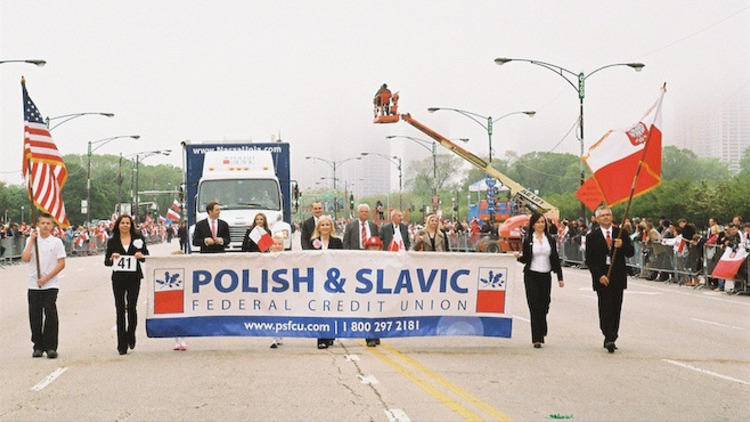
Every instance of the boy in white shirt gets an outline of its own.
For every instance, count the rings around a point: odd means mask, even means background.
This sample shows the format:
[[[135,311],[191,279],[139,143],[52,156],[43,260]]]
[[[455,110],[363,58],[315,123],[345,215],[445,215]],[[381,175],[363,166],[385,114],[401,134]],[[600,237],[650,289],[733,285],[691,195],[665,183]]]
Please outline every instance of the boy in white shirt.
[[[58,357],[57,349],[58,343],[58,317],[56,305],[56,301],[59,289],[58,273],[65,267],[65,259],[66,255],[63,242],[58,238],[50,234],[54,225],[54,219],[48,214],[40,214],[37,220],[37,230],[32,229],[22,254],[22,261],[32,263],[29,267],[29,285],[28,294],[29,316],[32,335],[33,349],[32,357],[37,358],[42,356],[45,351],[49,359],[54,359]],[[37,261],[34,244],[38,244],[38,253],[41,259]],[[39,274],[37,270],[37,262],[39,262]]]

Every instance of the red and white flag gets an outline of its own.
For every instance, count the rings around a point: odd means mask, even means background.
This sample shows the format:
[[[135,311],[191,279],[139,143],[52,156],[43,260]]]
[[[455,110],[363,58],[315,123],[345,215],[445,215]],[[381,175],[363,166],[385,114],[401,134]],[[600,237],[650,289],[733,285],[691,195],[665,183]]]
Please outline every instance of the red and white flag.
[[[180,206],[179,202],[175,199],[172,204],[171,207],[171,209],[178,213],[180,212]]]
[[[748,256],[748,252],[742,247],[734,249],[727,247],[711,274],[711,277],[715,278],[730,279],[734,278],[742,264]]]
[[[596,143],[590,147],[588,153],[582,158],[589,167],[593,175],[576,191],[576,196],[593,211],[602,201],[611,206],[628,200],[639,163],[643,161],[641,170],[634,191],[634,197],[647,192],[661,183],[661,158],[662,148],[661,117],[662,103],[665,91],[663,89],[660,97],[648,110],[640,120],[629,128],[622,130],[610,130]]]
[[[75,244],[76,246],[81,247],[84,243],[85,242],[89,240],[89,238],[88,233],[84,231],[85,232],[79,232],[78,236],[76,237]]]
[[[175,222],[178,222],[180,219],[180,215],[174,210],[170,208],[171,209],[167,210],[166,218],[171,220]]]
[[[62,190],[67,178],[67,170],[62,156],[56,146],[47,127],[42,118],[41,114],[29,96],[25,84],[23,77],[21,82],[22,88],[24,123],[24,148],[22,168],[24,177],[26,180],[29,197],[35,206],[40,210],[51,215],[59,226],[66,229],[69,225],[63,202]]]
[[[249,237],[259,248],[263,253],[273,245],[273,240],[267,231],[260,226],[255,226],[255,228],[250,232]]]
[[[158,219],[159,223],[164,224],[168,221],[167,220],[164,216],[160,215],[159,214]]]

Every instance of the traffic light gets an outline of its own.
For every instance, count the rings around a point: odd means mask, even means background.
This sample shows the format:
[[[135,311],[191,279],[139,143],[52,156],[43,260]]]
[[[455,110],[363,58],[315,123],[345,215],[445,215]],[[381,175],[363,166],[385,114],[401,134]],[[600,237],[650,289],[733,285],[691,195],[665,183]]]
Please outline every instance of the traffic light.
[[[353,194],[350,194],[349,200],[349,204],[350,210],[353,210],[354,208],[354,198]]]

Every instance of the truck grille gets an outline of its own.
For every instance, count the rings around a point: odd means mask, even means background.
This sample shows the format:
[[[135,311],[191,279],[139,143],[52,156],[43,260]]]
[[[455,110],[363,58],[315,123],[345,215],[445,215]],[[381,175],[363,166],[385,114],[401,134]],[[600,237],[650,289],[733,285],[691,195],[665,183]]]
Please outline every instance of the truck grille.
[[[232,243],[239,243],[238,247],[241,247],[243,240],[244,235],[247,230],[250,226],[230,226],[229,231],[230,229],[230,238]]]

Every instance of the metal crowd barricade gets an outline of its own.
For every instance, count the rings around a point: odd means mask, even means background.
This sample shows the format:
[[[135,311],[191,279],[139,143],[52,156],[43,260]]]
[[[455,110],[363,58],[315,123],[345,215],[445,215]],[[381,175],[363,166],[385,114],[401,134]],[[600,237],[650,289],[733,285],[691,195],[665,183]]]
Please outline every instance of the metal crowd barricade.
[[[9,264],[19,262],[25,245],[25,236],[13,236],[0,239],[0,245],[6,249],[0,257],[0,263],[5,264]]]
[[[740,267],[733,279],[724,279],[724,285],[725,291],[740,294],[750,294],[750,286],[748,286],[748,280],[750,276],[750,255]],[[706,277],[705,287],[711,287],[711,280],[715,281],[717,285],[720,279],[712,278],[710,276],[721,258],[725,250],[719,245],[705,245],[703,253],[704,269],[704,273]]]
[[[564,264],[569,266],[573,265],[580,266],[584,265],[585,258],[581,243],[581,234],[577,234],[573,236],[566,235],[563,239],[558,239],[558,253]]]

